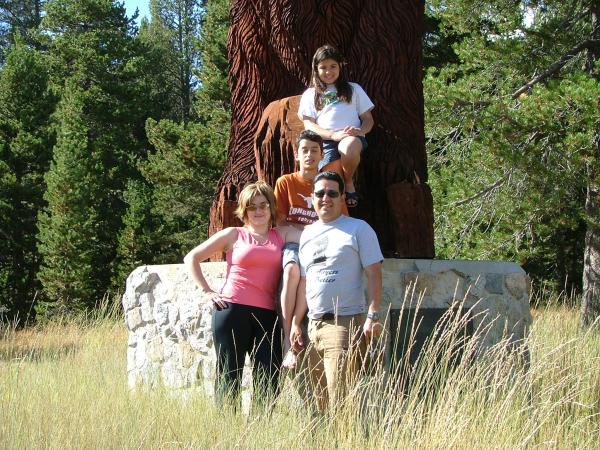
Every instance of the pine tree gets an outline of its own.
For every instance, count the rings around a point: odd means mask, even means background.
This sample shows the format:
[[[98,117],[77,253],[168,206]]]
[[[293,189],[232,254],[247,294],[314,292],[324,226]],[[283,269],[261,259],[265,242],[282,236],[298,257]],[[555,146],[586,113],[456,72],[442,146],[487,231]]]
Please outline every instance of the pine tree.
[[[43,284],[46,297],[51,301],[39,303],[38,313],[49,314],[54,305],[63,305],[69,309],[79,309],[93,301],[106,285],[106,265],[105,254],[111,250],[100,237],[102,224],[97,202],[106,195],[101,182],[103,168],[101,155],[89,140],[90,130],[85,112],[88,95],[72,80],[65,87],[57,113],[58,118],[57,137],[52,164],[46,177],[47,189],[45,197],[49,207],[40,215],[39,251],[43,256],[43,263],[38,276]]]
[[[124,196],[124,200],[127,205],[127,209],[123,218],[123,226],[119,233],[118,240],[116,266],[112,283],[115,288],[122,287],[127,277],[133,269],[141,265],[155,263],[161,260],[162,249],[160,243],[158,230],[161,225],[158,217],[153,212],[153,193],[152,186],[144,180],[131,179],[128,184]]]
[[[153,99],[155,107],[149,111],[149,116],[157,120],[164,118],[177,121],[180,116],[178,103],[171,74],[172,70],[177,64],[176,58],[170,47],[170,31],[162,25],[161,19],[155,18],[150,21],[144,17],[141,24],[138,39],[145,49],[144,64],[146,68],[145,82],[146,86],[146,95]],[[152,18],[156,14],[151,7]],[[169,70],[165,70],[168,66]]]
[[[175,123],[185,123],[196,119],[189,103],[194,97],[197,87],[197,78],[194,74],[199,70],[197,43],[199,39],[199,21],[201,16],[200,1],[151,1],[151,19],[142,21],[138,40],[143,50],[143,57],[137,63],[142,75],[139,81],[143,87],[143,97],[147,100],[146,116],[155,120],[147,122],[145,134],[156,136],[161,134],[151,132],[157,125],[157,121],[172,131],[171,125]],[[119,232],[117,254],[112,284],[114,288],[121,288],[128,274],[140,264],[147,264],[180,261],[182,248],[177,237],[183,232],[180,222],[175,229],[165,223],[173,224],[168,201],[163,208],[157,207],[155,192],[169,190],[170,186],[163,186],[160,180],[143,178],[140,174],[139,178],[131,179],[123,196],[127,209],[123,219],[123,226]],[[136,160],[136,169],[147,167],[146,155]],[[186,139],[186,126],[176,127],[181,134],[173,142]],[[168,147],[164,149],[167,160],[173,160]],[[156,144],[161,155],[163,144],[159,138]],[[190,180],[191,190],[197,192],[194,181]],[[168,173],[174,168],[164,167],[164,172]],[[190,122],[190,129],[195,130],[196,126]],[[175,204],[180,201],[179,197],[174,197]],[[191,216],[196,217],[199,213],[194,211]],[[189,228],[195,228],[196,224],[190,224]],[[176,174],[173,183],[178,183]],[[152,144],[148,143],[148,148],[152,149]],[[167,178],[166,183],[173,181]]]
[[[48,188],[46,195],[49,207],[41,217],[39,238],[43,264],[39,275],[49,305],[62,299],[69,308],[90,307],[107,292],[116,266],[118,237],[126,207],[124,196],[129,180],[141,178],[135,161],[145,156],[147,143],[144,132],[146,102],[143,90],[144,85],[141,73],[143,49],[133,37],[134,28],[131,20],[126,18],[123,6],[110,0],[54,0],[48,4],[47,15],[44,20],[44,32],[47,37],[54,85],[61,98],[60,108],[54,117],[58,135],[53,164],[47,176]]]
[[[208,2],[202,25],[202,37],[198,36],[202,58],[202,67],[194,66],[194,71],[201,81],[199,89],[193,92],[194,102],[194,120],[187,123],[183,120],[148,120],[146,129],[150,142],[154,148],[150,153],[147,160],[139,163],[147,183],[132,185],[132,193],[127,195],[130,210],[127,215],[127,225],[122,235],[122,249],[129,248],[128,264],[122,266],[121,277],[140,263],[179,263],[183,255],[193,246],[206,237],[209,211],[216,184],[222,168],[226,150],[230,118],[230,96],[227,84],[227,54],[226,45],[229,15],[228,0]],[[152,35],[150,27],[143,39],[146,43],[153,36],[157,45],[160,35]],[[144,221],[139,219],[139,210],[144,210]],[[140,195],[140,191],[148,193],[147,188],[151,188],[151,195]]]
[[[462,36],[455,49],[460,62],[429,71],[425,83],[427,126],[432,167],[431,179],[436,207],[439,253],[443,256],[509,258],[518,260],[538,278],[552,279],[559,288],[568,273],[571,283],[582,274],[583,238],[588,220],[596,220],[584,211],[586,182],[593,157],[598,126],[598,82],[583,68],[587,50],[592,44],[589,17],[590,1],[562,2],[558,1],[528,2],[468,0],[433,2],[444,32]]]
[[[35,240],[37,216],[42,205],[45,186],[43,175],[49,167],[53,134],[50,128],[50,115],[56,102],[48,89],[48,75],[43,55],[29,47],[17,36],[14,45],[7,51],[7,58],[0,74],[0,232],[0,304],[4,306],[9,317],[24,319],[32,312],[32,302],[40,287],[35,278],[39,263]]]
[[[581,313],[581,322],[584,327],[590,327],[600,319],[600,130],[600,122],[598,118],[600,110],[598,96],[596,96],[596,120],[591,124],[594,128],[592,132],[590,149],[585,162],[586,172],[586,192],[585,209],[587,220],[583,274],[583,295]],[[586,68],[591,78],[595,82],[596,92],[600,91],[597,87],[600,83],[600,0],[591,0],[590,5],[591,26],[592,30],[590,38],[591,43],[587,49]]]
[[[228,110],[230,106],[230,94],[227,79],[229,68],[227,49],[227,38],[229,27],[229,14],[230,0],[215,0],[208,3],[202,24],[202,33],[199,43],[201,59],[201,70],[199,74],[201,89],[197,92],[195,105],[198,115],[205,120],[209,120],[212,116],[208,114],[214,101],[219,110]]]
[[[42,18],[42,11],[45,0],[0,0],[0,65],[5,61],[5,50],[9,48],[14,41],[16,35],[19,35],[28,45],[35,46],[38,42],[35,35],[36,30],[40,23]]]
[[[211,152],[225,154],[228,143],[231,115],[231,97],[227,80],[229,69],[227,53],[227,38],[229,27],[229,0],[215,0],[208,3],[207,9],[202,26],[202,33],[200,44],[202,67],[199,77],[202,88],[197,92],[194,104],[194,109],[201,122],[207,127],[210,138]]]
[[[194,71],[199,68],[200,60],[198,45],[205,2],[200,0],[150,0],[151,22],[143,24],[141,32],[142,40],[156,51],[160,52],[161,64],[161,73],[160,77],[163,85],[157,87],[168,97],[171,113],[168,118],[186,123],[191,119],[193,97],[198,85],[198,80]]]
[[[160,226],[154,236],[161,249],[159,262],[179,262],[184,254],[192,247],[205,238],[208,225],[209,208],[214,194],[214,187],[222,168],[225,153],[219,152],[211,152],[211,140],[215,139],[204,125],[195,123],[181,124],[166,120],[158,122],[149,119],[147,126],[148,137],[156,151],[149,154],[147,162],[143,164],[142,169],[146,179],[153,185],[153,211],[159,218]]]

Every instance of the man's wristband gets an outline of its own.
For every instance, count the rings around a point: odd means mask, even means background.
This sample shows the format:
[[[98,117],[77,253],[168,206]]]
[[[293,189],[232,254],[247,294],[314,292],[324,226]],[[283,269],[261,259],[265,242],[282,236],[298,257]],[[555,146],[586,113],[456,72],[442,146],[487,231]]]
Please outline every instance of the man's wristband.
[[[373,321],[374,322],[379,322],[380,318],[379,316],[379,312],[368,312],[367,317],[369,319]]]

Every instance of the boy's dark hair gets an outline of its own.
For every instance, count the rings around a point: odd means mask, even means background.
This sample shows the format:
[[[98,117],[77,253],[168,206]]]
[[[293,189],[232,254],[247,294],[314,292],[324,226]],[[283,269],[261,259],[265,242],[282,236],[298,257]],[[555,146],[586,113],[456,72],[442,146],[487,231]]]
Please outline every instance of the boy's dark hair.
[[[337,97],[344,102],[351,103],[352,99],[352,88],[346,79],[342,69],[346,62],[342,54],[334,47],[330,45],[324,45],[316,50],[312,60],[312,77],[311,84],[315,90],[315,99],[314,99],[316,110],[319,111],[323,108],[323,95],[327,87],[320,79],[318,75],[318,65],[323,61],[327,59],[331,59],[335,61],[339,64],[340,68],[339,76],[335,83],[337,92]]]
[[[331,171],[325,171],[320,173],[314,178],[313,185],[313,193],[314,191],[314,187],[317,182],[324,179],[337,182],[339,186],[340,194],[344,194],[345,185],[343,180],[341,176],[337,172]]]
[[[303,140],[307,140],[318,143],[322,151],[323,149],[323,140],[321,136],[314,132],[310,130],[302,130],[304,131],[300,132],[296,140],[296,149],[298,149],[301,141]]]

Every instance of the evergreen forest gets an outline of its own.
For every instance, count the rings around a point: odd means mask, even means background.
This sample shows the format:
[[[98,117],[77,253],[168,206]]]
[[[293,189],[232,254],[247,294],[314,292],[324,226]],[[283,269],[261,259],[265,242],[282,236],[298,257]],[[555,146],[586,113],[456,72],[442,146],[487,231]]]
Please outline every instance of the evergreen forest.
[[[229,17],[229,0],[150,0],[150,19],[127,17],[123,3],[117,0],[0,0],[0,319],[22,323],[95,308],[104,296],[119,295],[128,274],[140,264],[180,263],[185,252],[206,237],[210,205],[226,156],[230,116],[226,43]],[[426,141],[435,217],[436,257],[443,259],[492,259],[517,261],[532,276],[535,288],[569,293],[564,298],[583,302],[583,323],[600,316],[600,293],[589,296],[600,270],[600,0],[426,0],[423,46]]]

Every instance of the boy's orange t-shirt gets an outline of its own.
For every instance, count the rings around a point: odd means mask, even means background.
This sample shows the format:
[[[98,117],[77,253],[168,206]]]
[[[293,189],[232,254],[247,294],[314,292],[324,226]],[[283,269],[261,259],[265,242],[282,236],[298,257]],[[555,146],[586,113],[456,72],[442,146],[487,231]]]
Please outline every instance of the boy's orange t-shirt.
[[[312,181],[305,180],[299,172],[293,173],[284,175],[278,178],[276,182],[274,191],[276,199],[279,218],[285,218],[287,223],[292,224],[300,224],[305,225],[310,224],[319,219],[312,206]],[[347,207],[344,203],[342,209],[342,214],[348,215]]]

